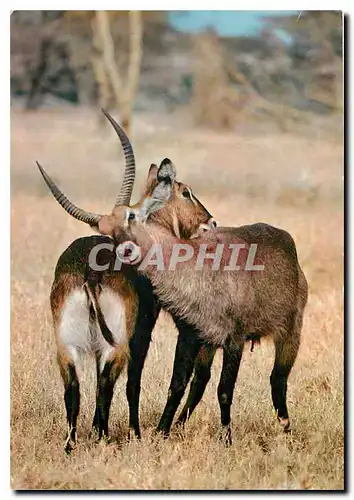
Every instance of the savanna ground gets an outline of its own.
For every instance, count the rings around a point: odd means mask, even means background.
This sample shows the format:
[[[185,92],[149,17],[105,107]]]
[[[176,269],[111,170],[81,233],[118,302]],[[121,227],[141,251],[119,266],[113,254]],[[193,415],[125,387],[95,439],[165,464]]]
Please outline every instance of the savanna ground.
[[[309,281],[309,301],[305,316],[300,352],[289,379],[288,402],[293,431],[288,437],[281,433],[272,410],[269,381],[273,360],[273,346],[264,342],[253,354],[245,350],[235,391],[232,413],[234,444],[228,449],[218,440],[219,412],[216,394],[221,365],[221,352],[217,353],[210,382],[203,399],[183,432],[173,433],[167,441],[153,434],[164,406],[171,375],[177,335],[171,319],[165,314],[161,315],[155,329],[142,380],[141,409],[142,441],[126,442],[128,410],[125,394],[126,373],[117,382],[111,413],[110,429],[121,445],[96,445],[89,435],[95,401],[95,372],[93,360],[86,360],[81,376],[82,401],[78,432],[78,445],[69,459],[63,452],[66,429],[62,384],[55,358],[55,347],[48,298],[56,260],[73,239],[91,233],[88,228],[66,215],[49,193],[35,166],[37,158],[73,201],[84,208],[99,212],[110,211],[119,188],[123,168],[123,157],[113,131],[109,127],[99,132],[94,112],[67,108],[28,113],[13,108],[11,124],[12,255],[11,484],[14,489],[341,489],[344,485],[343,260],[343,149],[340,130],[336,135],[315,123],[304,131],[291,134],[265,128],[229,133],[194,130],[182,118],[171,125],[167,117],[137,115],[132,136],[138,166],[136,200],[150,164],[168,156],[175,162],[179,179],[192,186],[196,194],[223,226],[264,221],[288,230],[295,237],[300,263]]]

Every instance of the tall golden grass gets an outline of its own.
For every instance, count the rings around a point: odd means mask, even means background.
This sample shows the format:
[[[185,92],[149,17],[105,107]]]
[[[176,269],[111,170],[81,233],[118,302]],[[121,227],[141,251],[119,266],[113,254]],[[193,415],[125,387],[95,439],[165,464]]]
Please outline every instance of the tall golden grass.
[[[189,183],[222,226],[264,221],[290,231],[296,241],[300,261],[309,282],[309,301],[305,316],[300,352],[289,379],[288,399],[293,432],[286,436],[279,429],[271,405],[269,378],[273,361],[273,346],[264,342],[253,354],[245,350],[236,387],[232,412],[234,444],[228,449],[218,440],[219,414],[216,392],[221,366],[221,354],[216,355],[211,380],[202,401],[183,432],[174,431],[167,441],[155,435],[154,431],[166,400],[177,335],[170,317],[162,313],[155,329],[142,380],[141,411],[142,441],[126,442],[128,411],[125,393],[126,374],[120,378],[116,387],[110,419],[111,432],[119,444],[95,444],[89,436],[95,397],[95,373],[93,360],[85,360],[80,377],[82,394],[77,447],[69,459],[63,451],[66,427],[62,385],[55,359],[55,349],[48,298],[55,265],[60,254],[74,238],[90,233],[89,229],[67,216],[48,193],[35,167],[35,159],[40,160],[63,189],[79,206],[95,211],[106,212],[111,208],[121,179],[123,160],[112,130],[96,131],[94,114],[87,111],[50,110],[28,115],[16,110],[12,113],[12,148],[11,171],[12,202],[11,399],[11,487],[17,489],[219,489],[223,490],[242,489],[344,489],[343,365],[343,145],[316,127],[296,136],[276,133],[219,134],[174,126],[165,119],[141,116],[136,122],[133,138],[138,164],[136,198],[151,163],[168,156],[176,163],[179,179]]]

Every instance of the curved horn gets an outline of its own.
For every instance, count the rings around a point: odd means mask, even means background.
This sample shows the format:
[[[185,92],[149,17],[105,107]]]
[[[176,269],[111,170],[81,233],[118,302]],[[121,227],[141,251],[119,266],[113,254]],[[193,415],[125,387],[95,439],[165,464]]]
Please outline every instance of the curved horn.
[[[121,188],[114,207],[121,205],[129,205],[134,183],[135,179],[135,159],[133,149],[129,140],[127,136],[124,131],[112,117],[109,113],[102,108],[102,111],[113,127],[119,138],[124,151],[125,161],[125,169],[124,176]]]
[[[99,221],[102,216],[98,214],[87,212],[79,208],[69,201],[67,197],[60,190],[38,162],[36,162],[39,169],[47,185],[55,198],[60,205],[71,215],[78,220],[86,223],[92,226],[97,226]]]

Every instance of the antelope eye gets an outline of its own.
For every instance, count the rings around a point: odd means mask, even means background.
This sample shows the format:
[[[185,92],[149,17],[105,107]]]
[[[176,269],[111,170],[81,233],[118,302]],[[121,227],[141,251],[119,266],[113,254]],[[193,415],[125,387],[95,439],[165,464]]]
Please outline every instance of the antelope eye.
[[[135,218],[136,217],[134,212],[130,212],[128,216],[128,220],[134,220]]]
[[[184,189],[182,193],[182,196],[185,198],[190,198],[190,193],[188,189]]]

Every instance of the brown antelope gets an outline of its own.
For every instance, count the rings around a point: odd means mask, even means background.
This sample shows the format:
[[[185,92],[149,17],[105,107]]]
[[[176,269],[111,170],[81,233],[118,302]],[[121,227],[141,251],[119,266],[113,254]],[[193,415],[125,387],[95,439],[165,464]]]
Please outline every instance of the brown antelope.
[[[132,266],[123,265],[120,271],[114,270],[110,252],[103,247],[109,247],[112,239],[98,235],[77,239],[64,251],[57,263],[50,299],[58,351],[57,357],[65,388],[65,401],[69,430],[65,446],[66,451],[70,452],[76,440],[76,428],[80,395],[79,382],[76,370],[77,361],[82,353],[91,352],[96,355],[97,375],[97,391],[96,408],[93,424],[100,438],[108,435],[108,416],[115,382],[129,358],[127,391],[130,413],[130,428],[140,437],[138,412],[141,374],[151,338],[151,332],[155,324],[160,308],[149,281],[136,273]],[[171,231],[179,237],[190,238],[202,224],[215,225],[211,215],[193,194],[189,187],[175,180],[175,170],[167,159],[159,166],[151,165],[145,189],[145,196],[149,196],[159,181],[168,175],[173,191],[169,203],[153,217],[156,223]],[[123,183],[114,208],[129,204],[135,177],[135,161],[131,144],[123,131],[109,114],[105,113],[120,139],[124,151],[126,163]],[[75,217],[91,225],[95,225],[96,214],[87,214],[71,204],[54,186],[43,170],[39,167],[47,183],[53,188],[60,203]],[[95,271],[89,267],[89,255],[97,248],[102,248],[97,255],[98,266],[108,267],[106,271]]]
[[[275,345],[275,361],[270,379],[273,403],[278,419],[284,430],[288,430],[290,425],[286,401],[287,380],[298,352],[303,315],[307,300],[307,283],[298,261],[295,243],[288,233],[280,229],[261,223],[235,228],[215,228],[189,241],[178,237],[169,229],[155,223],[150,216],[165,206],[172,196],[172,184],[167,175],[157,185],[149,196],[145,196],[135,207],[123,206],[115,207],[112,214],[103,216],[89,214],[87,221],[102,234],[112,237],[116,245],[131,240],[139,246],[143,262],[132,263],[141,275],[148,277],[162,306],[171,313],[176,322],[191,325],[194,330],[189,330],[189,339],[199,337],[208,343],[224,347],[223,372],[228,372],[229,386],[223,386],[224,393],[220,394],[222,423],[230,436],[230,406],[245,341],[271,337]],[[183,386],[189,377],[199,348],[195,349],[193,339],[189,348],[187,335],[183,342],[185,351],[191,354],[184,362],[178,378]],[[70,209],[61,202],[63,196],[42,170],[53,194],[70,214]],[[168,419],[160,421],[159,430],[168,431],[174,407],[168,409]],[[185,253],[176,266],[176,247],[188,247],[190,254],[188,260]],[[249,256],[255,244],[258,265],[249,268]],[[160,265],[150,259],[152,249],[157,254],[158,248]],[[171,263],[174,257],[174,267],[165,267],[166,262]],[[174,403],[179,398],[170,393],[169,399],[174,399]],[[237,246],[238,250],[235,260],[234,250]]]

